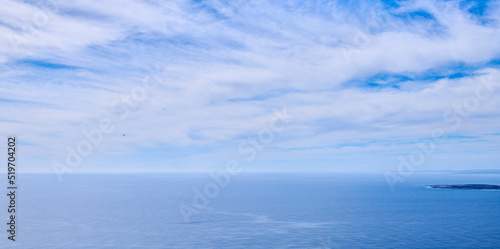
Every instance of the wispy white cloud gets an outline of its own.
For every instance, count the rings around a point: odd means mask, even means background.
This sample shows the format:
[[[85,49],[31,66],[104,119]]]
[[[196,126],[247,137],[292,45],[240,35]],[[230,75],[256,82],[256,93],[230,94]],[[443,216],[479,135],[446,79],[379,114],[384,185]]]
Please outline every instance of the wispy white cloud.
[[[429,138],[433,129],[452,126],[442,115],[474,94],[481,78],[492,76],[491,87],[499,88],[500,27],[498,3],[492,0],[480,14],[471,12],[475,2],[406,1],[393,6],[373,1],[356,1],[345,3],[317,1],[289,1],[285,3],[262,1],[234,1],[230,3],[215,1],[92,1],[37,3],[4,0],[0,12],[0,61],[2,65],[0,92],[2,135],[17,134],[26,144],[22,146],[31,170],[50,170],[50,160],[64,160],[66,146],[73,146],[83,138],[82,129],[97,127],[102,116],[116,120],[116,128],[93,153],[88,168],[93,171],[98,166],[112,169],[131,168],[144,157],[149,157],[150,170],[188,169],[217,166],[226,160],[225,155],[237,156],[238,141],[254,134],[267,123],[274,111],[285,106],[294,117],[293,123],[268,149],[257,168],[272,167],[282,170],[285,164],[296,170],[303,161],[317,162],[318,168],[332,170],[351,165],[357,169],[387,169],[399,151],[403,153],[417,141]],[[471,151],[485,151],[484,144],[495,145],[498,121],[498,91],[494,91],[450,135],[474,136],[489,142],[457,143],[468,139],[457,139],[440,147],[452,157],[463,145]],[[131,111],[126,120],[118,120],[114,103],[128,95],[151,73],[161,82]],[[497,159],[492,152],[483,156],[482,168],[495,166],[488,164]],[[122,166],[108,165],[118,156],[128,160],[115,160]],[[378,163],[367,165],[371,158],[376,158]],[[360,155],[367,160],[358,163]],[[161,70],[150,72],[159,65]],[[453,165],[440,165],[447,169]]]

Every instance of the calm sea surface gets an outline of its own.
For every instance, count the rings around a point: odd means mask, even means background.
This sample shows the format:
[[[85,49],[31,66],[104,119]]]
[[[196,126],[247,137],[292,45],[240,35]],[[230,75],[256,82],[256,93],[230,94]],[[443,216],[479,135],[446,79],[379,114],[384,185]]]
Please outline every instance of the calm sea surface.
[[[231,177],[230,182],[217,193],[213,187],[215,183],[208,173],[174,173],[170,174],[112,174],[94,175],[90,174],[66,175],[61,184],[54,175],[32,174],[21,175],[18,181],[17,224],[16,242],[7,241],[7,197],[4,193],[0,199],[0,219],[3,224],[0,242],[0,248],[168,248],[500,248],[500,191],[448,190],[430,189],[423,186],[429,184],[479,183],[500,184],[500,175],[474,175],[437,173],[427,174],[416,174],[407,178],[405,182],[397,184],[394,192],[390,190],[382,174],[356,174],[243,173]],[[179,209],[180,205],[191,212],[187,223]],[[206,186],[212,198],[196,195],[197,190],[203,192]]]

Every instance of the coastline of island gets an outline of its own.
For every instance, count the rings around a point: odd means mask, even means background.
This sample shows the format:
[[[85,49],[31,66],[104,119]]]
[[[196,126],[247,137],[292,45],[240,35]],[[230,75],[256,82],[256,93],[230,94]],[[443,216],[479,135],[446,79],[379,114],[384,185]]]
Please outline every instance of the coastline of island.
[[[439,185],[425,185],[430,188],[443,189],[454,189],[473,190],[500,190],[500,186],[499,185],[479,184],[452,184],[444,185],[446,184],[443,184]]]

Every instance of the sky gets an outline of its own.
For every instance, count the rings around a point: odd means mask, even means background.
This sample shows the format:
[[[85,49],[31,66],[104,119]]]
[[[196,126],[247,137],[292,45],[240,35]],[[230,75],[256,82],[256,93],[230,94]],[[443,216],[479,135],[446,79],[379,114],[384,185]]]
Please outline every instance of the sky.
[[[127,1],[19,1],[1,0],[0,16],[0,137],[17,136],[19,172],[154,172],[223,170],[228,162],[238,162],[244,171],[397,171],[406,161],[416,170],[500,169],[500,1],[494,1],[238,1],[131,0]]]

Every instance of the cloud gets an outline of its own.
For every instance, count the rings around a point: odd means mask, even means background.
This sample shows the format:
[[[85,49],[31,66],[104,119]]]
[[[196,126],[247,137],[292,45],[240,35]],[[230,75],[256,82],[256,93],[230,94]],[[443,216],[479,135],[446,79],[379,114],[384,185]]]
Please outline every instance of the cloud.
[[[487,135],[497,133],[498,115],[498,91],[491,92],[489,97],[481,101],[471,114],[463,118],[459,129],[449,129],[454,123],[442,117],[449,110],[458,115],[455,106],[469,102],[483,78],[491,76],[490,86],[498,89],[498,60],[500,56],[499,7],[494,1],[479,6],[476,2],[421,1],[403,1],[393,5],[376,1],[353,1],[342,3],[331,1],[290,1],[286,2],[242,1],[223,2],[213,1],[92,1],[35,3],[5,0],[5,7],[0,12],[0,61],[2,65],[0,92],[1,135],[16,134],[26,143],[24,152],[31,171],[50,171],[50,160],[64,160],[67,146],[74,146],[84,138],[82,130],[96,128],[103,117],[112,119],[116,127],[92,153],[87,170],[131,168],[145,156],[152,170],[211,168],[224,163],[226,154],[237,158],[238,143],[265,127],[275,111],[286,107],[295,118],[284,133],[277,135],[256,167],[263,170],[268,167],[301,169],[298,162],[310,160],[319,164],[310,170],[337,170],[343,167],[368,170],[386,169],[397,162],[397,153],[406,153],[416,141],[428,139],[434,128],[448,129],[450,135],[479,137],[493,147],[499,136]],[[143,83],[153,76],[160,83],[146,91],[139,102],[131,100]],[[484,145],[479,141],[463,145],[471,151],[484,151]],[[458,138],[449,145],[442,145],[452,156],[460,141],[470,141]],[[491,154],[483,156],[481,168],[489,167],[495,156]],[[374,166],[359,161],[358,155],[379,160]],[[132,105],[126,119],[120,119],[124,102]],[[117,156],[128,157],[119,165],[107,165]]]

